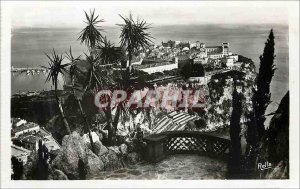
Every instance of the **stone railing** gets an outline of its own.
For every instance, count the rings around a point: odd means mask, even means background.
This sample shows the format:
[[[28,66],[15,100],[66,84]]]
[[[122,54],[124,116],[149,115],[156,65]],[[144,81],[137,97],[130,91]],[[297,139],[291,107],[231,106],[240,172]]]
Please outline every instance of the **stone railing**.
[[[210,134],[192,131],[171,131],[163,133],[150,135],[144,138],[144,140],[146,143],[145,155],[145,159],[150,162],[157,162],[161,160],[165,157],[169,155],[176,154],[195,154],[204,155],[217,158],[225,158],[229,152],[230,143],[229,139],[216,136]]]

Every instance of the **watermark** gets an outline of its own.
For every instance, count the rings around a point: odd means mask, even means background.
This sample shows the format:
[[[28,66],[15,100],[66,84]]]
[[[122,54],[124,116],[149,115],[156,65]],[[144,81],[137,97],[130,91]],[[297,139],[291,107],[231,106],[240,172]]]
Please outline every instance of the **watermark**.
[[[94,102],[97,107],[104,109],[108,107],[112,108],[116,107],[119,103],[123,103],[124,107],[129,108],[144,108],[153,107],[162,108],[168,110],[191,108],[192,109],[201,109],[205,107],[205,94],[204,90],[197,90],[191,89],[187,90],[177,89],[165,89],[161,88],[163,89],[149,90],[149,89],[129,91],[119,90],[109,91],[111,90],[101,90],[96,93],[95,94]]]
[[[272,167],[271,163],[267,161],[263,163],[258,163],[258,169],[261,170],[265,170],[273,168]]]

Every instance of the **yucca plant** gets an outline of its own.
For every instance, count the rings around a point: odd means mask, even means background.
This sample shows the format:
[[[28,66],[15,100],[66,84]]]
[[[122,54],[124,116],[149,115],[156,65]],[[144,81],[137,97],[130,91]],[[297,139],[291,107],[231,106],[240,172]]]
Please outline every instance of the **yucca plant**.
[[[71,80],[73,95],[76,100],[82,117],[84,121],[88,132],[91,145],[92,151],[95,152],[95,150],[91,132],[91,127],[86,115],[82,107],[81,98],[76,95],[76,92],[81,89],[77,87],[76,86],[76,77],[78,74],[82,74],[81,70],[78,67],[78,61],[80,61],[80,56],[76,58],[73,57],[71,46],[70,47],[69,52],[66,52],[66,56],[69,61],[71,62],[69,72]]]
[[[99,24],[100,23],[105,21],[103,19],[99,19],[99,15],[95,16],[95,8],[92,12],[90,9],[90,14],[89,16],[85,11],[86,21],[84,21],[87,25],[80,33],[80,35],[78,39],[81,43],[85,43],[91,51],[93,51],[97,42],[101,42],[103,38],[102,34],[101,33],[103,30]]]
[[[120,17],[124,20],[125,24],[116,24],[121,27],[121,33],[120,37],[121,41],[120,42],[122,48],[125,48],[128,54],[129,68],[130,71],[131,69],[131,64],[132,58],[134,53],[140,50],[140,48],[144,49],[152,43],[151,39],[154,39],[148,31],[151,28],[149,24],[144,20],[138,18],[136,21],[133,18],[131,13],[128,17],[124,17],[120,15]]]
[[[109,41],[105,36],[102,42],[98,43],[96,46],[96,51],[97,56],[101,59],[103,63],[107,65],[108,64],[118,63],[118,61],[121,61],[126,58],[124,58],[124,53],[123,53],[121,48],[119,47],[115,47],[114,44]]]
[[[44,68],[49,70],[49,73],[46,79],[46,82],[52,82],[52,85],[54,85],[55,93],[55,97],[59,108],[60,114],[63,120],[64,125],[68,134],[71,134],[71,131],[67,120],[65,114],[60,100],[57,93],[58,83],[58,76],[59,74],[63,75],[67,72],[66,67],[70,65],[71,64],[62,64],[63,59],[64,59],[62,55],[58,55],[53,48],[53,52],[49,55],[45,53],[49,61],[49,63],[48,61],[49,67],[41,66]]]

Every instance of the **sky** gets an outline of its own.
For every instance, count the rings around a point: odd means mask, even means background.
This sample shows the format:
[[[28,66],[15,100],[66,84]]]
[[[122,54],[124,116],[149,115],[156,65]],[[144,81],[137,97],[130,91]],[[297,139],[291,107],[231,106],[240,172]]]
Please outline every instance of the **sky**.
[[[186,2],[174,1],[154,1],[150,2],[146,1],[118,2],[119,1],[105,2],[88,1],[82,2],[77,1],[73,2],[59,1],[54,2],[46,1],[42,2],[34,1],[24,3],[20,1],[7,3],[10,9],[12,27],[16,28],[21,27],[80,27],[84,26],[84,12],[89,10],[95,8],[98,15],[106,21],[102,26],[112,26],[122,22],[119,14],[124,15],[128,15],[130,11],[134,16],[138,16],[153,24],[158,25],[209,24],[288,24],[288,10],[285,6],[285,2],[239,2],[235,1],[231,2],[202,1],[190,1]]]

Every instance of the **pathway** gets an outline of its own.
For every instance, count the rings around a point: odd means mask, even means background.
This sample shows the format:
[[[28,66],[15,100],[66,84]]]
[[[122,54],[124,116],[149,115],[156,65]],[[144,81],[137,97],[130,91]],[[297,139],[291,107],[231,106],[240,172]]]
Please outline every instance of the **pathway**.
[[[111,179],[136,179],[140,180],[163,179],[178,179],[187,180],[210,179],[225,179],[226,169],[226,162],[221,160],[210,158],[210,157],[194,155],[179,154],[177,155],[170,156],[160,162],[156,164],[150,164],[145,162],[122,169],[117,170],[113,171],[109,171],[102,172],[95,176],[91,178],[96,180]]]

